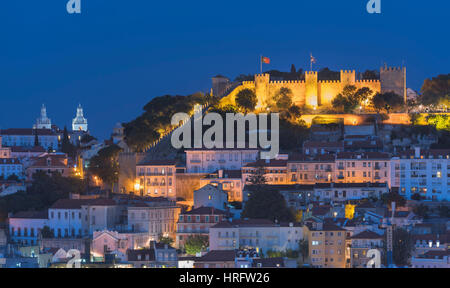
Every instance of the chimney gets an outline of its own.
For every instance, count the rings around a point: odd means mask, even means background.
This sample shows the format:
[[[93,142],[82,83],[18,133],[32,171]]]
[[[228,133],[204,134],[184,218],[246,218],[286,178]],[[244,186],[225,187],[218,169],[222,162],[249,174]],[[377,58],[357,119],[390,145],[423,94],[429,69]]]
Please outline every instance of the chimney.
[[[420,158],[420,147],[415,147],[415,158]]]

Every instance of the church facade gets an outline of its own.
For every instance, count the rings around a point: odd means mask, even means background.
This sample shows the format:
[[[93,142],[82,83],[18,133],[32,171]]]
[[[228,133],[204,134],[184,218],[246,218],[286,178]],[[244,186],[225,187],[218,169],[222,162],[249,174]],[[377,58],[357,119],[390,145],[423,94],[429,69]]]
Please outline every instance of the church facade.
[[[73,119],[72,124],[72,131],[80,131],[87,132],[88,130],[88,125],[87,120],[88,119],[84,118],[82,105],[80,103],[78,107],[77,106],[77,110],[76,117]]]
[[[331,104],[332,100],[348,85],[353,85],[358,88],[368,87],[375,93],[379,92],[383,93],[392,91],[401,96],[406,100],[406,68],[386,67],[380,69],[380,80],[357,80],[355,70],[340,70],[340,80],[325,81],[319,80],[317,71],[305,71],[305,80],[283,81],[272,81],[269,74],[256,74],[253,81],[244,81],[221,100],[221,105],[225,105],[230,104],[235,105],[235,96],[242,90],[247,88],[254,90],[258,99],[257,109],[267,107],[275,95],[279,92],[281,88],[287,88],[291,90],[293,95],[292,99],[294,104],[300,106],[308,105],[314,107]],[[216,86],[212,90],[219,90]],[[213,81],[213,87],[216,82]]]

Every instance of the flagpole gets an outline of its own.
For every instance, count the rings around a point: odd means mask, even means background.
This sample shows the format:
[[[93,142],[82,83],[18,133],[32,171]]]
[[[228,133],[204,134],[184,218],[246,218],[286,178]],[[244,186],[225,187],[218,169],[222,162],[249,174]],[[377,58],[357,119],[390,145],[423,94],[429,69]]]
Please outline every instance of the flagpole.
[[[260,72],[262,75],[262,66],[263,62],[262,57],[264,56],[260,55]]]

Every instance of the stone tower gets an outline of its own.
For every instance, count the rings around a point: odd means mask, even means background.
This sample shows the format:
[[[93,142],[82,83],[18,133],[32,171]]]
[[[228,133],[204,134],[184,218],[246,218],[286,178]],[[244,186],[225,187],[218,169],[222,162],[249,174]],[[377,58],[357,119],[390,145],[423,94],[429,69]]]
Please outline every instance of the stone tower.
[[[318,72],[316,71],[306,71],[305,74],[305,104],[311,106],[315,107],[319,105],[318,96]]]
[[[218,75],[212,78],[212,91],[213,95],[219,97],[223,96],[223,93],[225,93],[227,89],[229,84],[230,84],[230,80],[226,77],[219,75]]]
[[[348,85],[355,85],[356,79],[356,74],[355,70],[341,70],[340,73],[340,79],[342,87],[343,88]]]
[[[270,74],[255,74],[255,93],[257,97],[258,101],[256,109],[264,106],[267,105],[269,98],[268,100],[269,94],[269,90]]]
[[[385,67],[380,68],[380,73],[381,93],[393,92],[399,95],[403,98],[406,104],[406,97],[407,93],[406,84],[406,67]]]
[[[37,119],[36,124],[32,127],[35,129],[51,129],[51,121],[47,116],[46,108],[44,104],[43,104],[41,108],[40,118]]]
[[[84,118],[82,105],[80,103],[77,109],[76,117],[73,119],[72,124],[72,130],[75,131],[82,131],[87,132],[88,128],[87,118]]]

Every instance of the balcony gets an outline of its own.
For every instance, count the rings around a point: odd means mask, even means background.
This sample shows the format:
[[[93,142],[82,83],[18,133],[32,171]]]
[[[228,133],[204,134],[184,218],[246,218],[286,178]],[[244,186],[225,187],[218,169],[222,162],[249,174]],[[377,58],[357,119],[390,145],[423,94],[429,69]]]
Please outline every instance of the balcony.
[[[345,177],[343,175],[339,175],[336,177],[340,180],[343,180]]]
[[[192,159],[191,158],[190,163],[201,163],[201,160],[197,159]]]
[[[382,168],[380,166],[376,165],[374,166],[374,170],[379,170]]]
[[[338,170],[343,170],[346,168],[342,165],[339,165],[338,168]]]
[[[332,172],[332,168],[327,168],[326,167],[325,172]],[[339,169],[342,170],[344,169]]]

